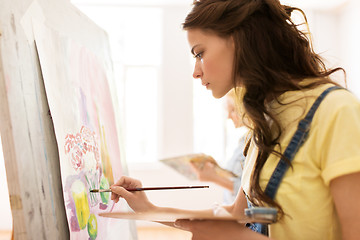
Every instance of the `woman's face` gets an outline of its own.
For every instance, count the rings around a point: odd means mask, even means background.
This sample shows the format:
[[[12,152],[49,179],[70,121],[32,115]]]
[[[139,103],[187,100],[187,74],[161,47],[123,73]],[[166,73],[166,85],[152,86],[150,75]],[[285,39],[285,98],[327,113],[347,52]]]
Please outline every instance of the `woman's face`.
[[[189,29],[187,32],[188,40],[192,53],[196,59],[193,75],[194,78],[201,79],[202,85],[211,90],[214,97],[216,98],[220,98],[233,88],[233,84],[232,77],[235,46],[232,38],[227,39],[221,38],[215,34],[198,29]]]

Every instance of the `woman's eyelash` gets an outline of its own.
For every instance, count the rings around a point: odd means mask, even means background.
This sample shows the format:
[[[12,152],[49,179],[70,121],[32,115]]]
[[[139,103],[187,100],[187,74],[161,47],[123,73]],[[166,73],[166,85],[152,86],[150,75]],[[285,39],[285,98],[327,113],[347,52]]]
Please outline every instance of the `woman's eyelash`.
[[[194,58],[202,58],[202,52],[199,53],[194,56]]]

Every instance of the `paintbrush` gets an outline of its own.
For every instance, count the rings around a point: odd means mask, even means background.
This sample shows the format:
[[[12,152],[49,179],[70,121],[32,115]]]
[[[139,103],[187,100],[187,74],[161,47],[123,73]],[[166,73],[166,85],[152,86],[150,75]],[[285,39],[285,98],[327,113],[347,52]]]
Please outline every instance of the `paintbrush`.
[[[127,191],[140,191],[157,190],[168,190],[183,189],[187,189],[204,188],[209,188],[209,186],[176,186],[174,187],[153,187],[135,188],[126,188]],[[93,193],[110,192],[112,192],[111,189],[91,189],[90,192]]]

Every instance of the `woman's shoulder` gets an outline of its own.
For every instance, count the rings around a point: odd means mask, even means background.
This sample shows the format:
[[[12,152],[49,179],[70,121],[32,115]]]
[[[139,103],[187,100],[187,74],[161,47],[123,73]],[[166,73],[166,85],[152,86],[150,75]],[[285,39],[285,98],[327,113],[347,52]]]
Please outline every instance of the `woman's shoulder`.
[[[357,111],[359,110],[360,106],[360,99],[349,90],[345,88],[341,88],[333,91],[328,94],[329,95],[325,97],[322,104],[324,109],[325,108],[331,112],[336,112],[342,109],[352,109],[352,108]],[[326,84],[328,85],[324,87],[319,91],[319,96],[326,88],[330,87],[335,85],[330,84]]]
[[[360,119],[360,102],[359,98],[350,91],[344,88],[345,89],[341,89],[335,90],[329,93],[324,99],[320,105],[315,116],[314,120],[320,122],[323,127],[329,125],[334,124],[334,121],[341,123],[343,126],[346,125],[353,126],[356,119]],[[327,87],[323,89],[324,91]]]
[[[331,92],[327,98],[327,102],[330,103],[334,104],[334,108],[335,106],[335,105],[340,107],[343,106],[350,105],[348,104],[355,105],[359,105],[360,103],[360,101],[358,97],[349,90],[345,88],[341,88],[343,89],[334,90],[332,93]]]
[[[285,127],[305,117],[305,116],[318,97],[327,89],[336,85],[329,83],[325,84],[322,84],[312,88],[305,88],[301,90],[288,92],[282,95],[280,100],[281,104],[272,105],[272,109],[276,115],[277,115],[281,125]],[[315,121],[328,122],[330,119],[335,118],[340,114],[347,114],[360,115],[360,101],[352,92],[344,88],[345,89],[340,89],[329,92],[327,96],[323,99],[315,113]]]
[[[350,90],[340,86],[340,89],[332,90],[334,91],[329,92],[323,100],[320,105],[321,108],[327,107],[331,108],[333,112],[338,109],[346,107],[354,107],[359,106],[360,102],[359,98],[353,94]],[[309,109],[317,98],[327,89],[336,86],[332,83],[327,83],[325,84],[321,84],[315,87],[307,88],[297,91],[293,95],[293,99],[300,100],[304,100],[304,101]]]

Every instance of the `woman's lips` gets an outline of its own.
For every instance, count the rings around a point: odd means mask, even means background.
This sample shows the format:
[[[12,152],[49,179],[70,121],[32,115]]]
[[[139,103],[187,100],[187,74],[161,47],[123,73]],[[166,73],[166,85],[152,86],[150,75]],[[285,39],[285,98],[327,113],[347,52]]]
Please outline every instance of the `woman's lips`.
[[[209,83],[203,82],[202,81],[202,85],[206,87],[208,90]]]

